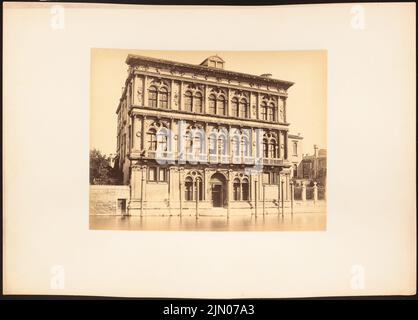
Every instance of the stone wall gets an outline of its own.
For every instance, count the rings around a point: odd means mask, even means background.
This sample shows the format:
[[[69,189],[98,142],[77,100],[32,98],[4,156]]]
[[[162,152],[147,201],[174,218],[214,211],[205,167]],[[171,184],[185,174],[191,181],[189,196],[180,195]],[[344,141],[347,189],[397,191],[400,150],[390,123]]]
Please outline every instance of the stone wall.
[[[127,214],[128,212],[127,205],[128,207],[130,196],[130,190],[129,186],[115,185],[91,185],[90,188],[89,215],[118,215]]]

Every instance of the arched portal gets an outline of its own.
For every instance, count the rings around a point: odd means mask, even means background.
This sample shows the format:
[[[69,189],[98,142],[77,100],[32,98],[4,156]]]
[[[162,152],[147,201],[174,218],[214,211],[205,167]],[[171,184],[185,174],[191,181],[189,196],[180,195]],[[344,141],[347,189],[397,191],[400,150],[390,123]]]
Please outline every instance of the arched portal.
[[[227,200],[226,187],[226,180],[225,176],[218,172],[214,174],[213,174],[210,180],[211,193],[212,205],[214,207],[223,207],[228,199]]]

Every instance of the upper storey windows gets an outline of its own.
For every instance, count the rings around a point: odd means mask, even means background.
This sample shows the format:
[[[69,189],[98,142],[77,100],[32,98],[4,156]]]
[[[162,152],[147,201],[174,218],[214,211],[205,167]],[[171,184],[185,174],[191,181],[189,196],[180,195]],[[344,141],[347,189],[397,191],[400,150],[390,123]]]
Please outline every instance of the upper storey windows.
[[[285,100],[277,95],[263,94],[256,93],[245,90],[223,87],[212,86],[198,83],[188,82],[183,82],[156,78],[149,81],[145,92],[144,100],[146,107],[162,109],[171,109],[182,112],[220,116],[242,119],[253,119],[277,123],[281,123],[285,122]]]
[[[192,93],[191,91],[187,91],[184,95],[184,101],[185,111],[189,112],[202,113],[203,111],[203,97],[201,92],[196,92]]]
[[[169,108],[169,87],[167,82],[166,81],[162,81],[154,80],[151,84],[148,89],[148,105],[149,107],[158,108],[156,107],[165,109]]]

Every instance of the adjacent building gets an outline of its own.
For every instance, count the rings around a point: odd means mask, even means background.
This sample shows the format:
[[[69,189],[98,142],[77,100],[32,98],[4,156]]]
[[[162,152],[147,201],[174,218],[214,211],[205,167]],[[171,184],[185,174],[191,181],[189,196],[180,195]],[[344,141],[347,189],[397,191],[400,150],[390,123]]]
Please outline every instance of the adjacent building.
[[[216,214],[253,213],[258,211],[277,212],[282,201],[290,201],[290,183],[295,165],[302,153],[301,144],[303,137],[289,134],[290,125],[286,116],[288,92],[293,83],[289,81],[274,79],[271,74],[255,75],[227,70],[225,61],[219,56],[210,56],[197,65],[135,55],[128,55],[126,62],[128,66],[128,74],[117,110],[117,154],[116,165],[123,175],[123,183],[131,188],[126,212],[133,215],[170,214]]]
[[[326,185],[327,168],[327,153],[326,149],[320,149],[314,144],[314,154],[311,155],[307,154],[303,156],[297,170],[298,174],[294,177],[298,180],[309,182],[317,182],[319,185],[324,186]]]

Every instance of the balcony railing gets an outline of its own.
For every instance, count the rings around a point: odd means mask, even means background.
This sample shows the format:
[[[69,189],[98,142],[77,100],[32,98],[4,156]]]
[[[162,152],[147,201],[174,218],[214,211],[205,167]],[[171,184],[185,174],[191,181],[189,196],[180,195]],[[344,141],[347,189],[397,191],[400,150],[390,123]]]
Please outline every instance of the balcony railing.
[[[226,164],[239,164],[254,165],[256,161],[256,158],[252,156],[234,156],[213,154],[195,153],[162,152],[160,155],[163,160],[172,161],[184,161],[193,163]],[[281,158],[260,158],[259,160],[265,165],[283,165],[286,161]],[[145,155],[146,158],[152,159],[156,159],[157,155],[157,152],[148,150]]]

